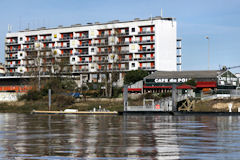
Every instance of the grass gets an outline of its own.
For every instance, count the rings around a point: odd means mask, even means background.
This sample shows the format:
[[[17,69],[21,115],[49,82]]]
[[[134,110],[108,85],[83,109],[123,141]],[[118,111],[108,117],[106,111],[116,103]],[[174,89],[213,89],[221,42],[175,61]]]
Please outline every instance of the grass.
[[[228,109],[227,104],[229,103],[233,103],[233,107],[232,111],[235,112],[237,112],[237,106],[235,106],[236,103],[240,103],[240,99],[215,99],[215,100],[199,101],[196,102],[195,107],[193,111],[198,112],[228,112]],[[219,108],[215,108],[213,107],[217,105],[221,105],[226,107]]]
[[[56,110],[73,109],[77,109],[80,111],[94,110],[92,109],[94,108],[98,108],[100,105],[102,109],[104,108],[111,111],[122,111],[123,109],[123,101],[111,99],[109,100],[102,100],[97,98],[93,100],[81,100],[78,102],[76,102],[72,105],[61,107],[60,107],[55,104],[54,103],[51,107],[51,110]],[[37,101],[26,101],[10,102],[0,103],[0,112],[5,113],[29,113],[33,110],[48,110],[48,102],[45,100],[39,100]]]

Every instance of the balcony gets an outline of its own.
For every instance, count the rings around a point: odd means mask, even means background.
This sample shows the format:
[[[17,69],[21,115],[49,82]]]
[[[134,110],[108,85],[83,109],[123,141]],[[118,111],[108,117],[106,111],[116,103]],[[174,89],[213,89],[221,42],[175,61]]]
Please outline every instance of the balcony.
[[[18,57],[14,56],[16,57],[5,57],[6,60],[18,60]]]
[[[35,51],[37,50],[33,47],[29,48],[23,48],[22,51]]]
[[[120,58],[122,59],[118,59],[117,62],[128,62],[134,60],[130,58]]]
[[[90,53],[86,52],[80,52],[82,53],[77,52],[73,54],[77,56],[92,56],[88,54]]]
[[[74,38],[70,37],[64,37],[62,38],[61,38],[57,41],[69,41],[69,40]]]
[[[88,72],[89,71],[88,68],[81,68],[83,69],[75,70],[74,69],[73,73],[77,73]]]
[[[32,40],[25,41],[24,44],[31,44],[35,42],[37,40],[32,39]]]
[[[102,52],[97,52],[97,55],[107,55],[112,53],[113,52],[104,51],[100,51]]]
[[[153,49],[148,49],[138,50],[138,53],[144,53],[155,52],[155,48],[151,48]]]
[[[130,54],[129,50],[123,50],[121,51],[116,51],[116,54]]]
[[[138,32],[138,36],[147,35],[154,35],[155,33],[155,31],[141,31],[143,32]]]
[[[77,64],[87,64],[93,62],[91,61],[81,61],[77,62]]]
[[[114,34],[115,36],[120,37],[133,36],[128,34],[130,33],[128,32],[124,32],[126,33],[122,33]]]
[[[59,57],[68,57],[72,55],[69,53],[62,53],[64,54],[60,54]]]
[[[143,41],[135,41],[135,43],[142,44],[154,44],[155,42],[155,40],[145,40]]]
[[[109,38],[107,37],[112,36],[112,34],[101,34],[96,36],[98,37],[96,38]]]
[[[52,49],[51,47],[41,47],[40,50],[43,51],[48,51]]]
[[[17,41],[13,41],[11,42],[5,42],[6,45],[19,45]]]
[[[122,68],[117,67],[113,67],[113,68],[106,69],[102,68],[101,69],[97,69],[98,72],[104,72],[109,71],[107,72],[116,71],[127,71],[130,69],[127,67],[120,67]]]
[[[12,65],[5,65],[6,68],[16,68],[18,67],[14,64],[10,64]]]
[[[116,46],[120,46],[129,45],[130,42],[125,42],[127,41],[123,42],[118,42],[117,41]]]
[[[52,48],[61,49],[70,49],[70,46],[57,46],[55,47]]]
[[[88,48],[88,46],[92,46],[87,43],[83,43],[83,44],[77,46],[77,48]]]
[[[155,57],[147,57],[145,58],[134,58],[134,61],[155,61]]]
[[[109,46],[109,44],[105,42],[106,43],[93,43],[92,46],[97,46],[102,47]]]
[[[39,42],[53,42],[51,38],[46,38],[48,39],[40,39]]]
[[[155,70],[155,66],[151,66],[153,67],[138,67],[138,69],[143,70]]]
[[[4,51],[7,53],[11,53],[20,51],[22,49],[13,49],[11,50],[9,49]]]
[[[92,39],[88,37],[90,36],[87,34],[88,35],[84,35],[80,37],[74,37],[74,39],[82,40],[87,39]]]

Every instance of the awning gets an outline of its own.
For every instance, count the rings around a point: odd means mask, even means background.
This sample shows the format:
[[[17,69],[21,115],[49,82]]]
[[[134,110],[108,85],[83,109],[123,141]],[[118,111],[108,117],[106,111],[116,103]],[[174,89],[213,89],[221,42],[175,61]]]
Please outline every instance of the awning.
[[[144,89],[172,89],[172,86],[144,86]],[[182,84],[184,85],[177,86],[177,89],[191,89],[195,88],[195,87],[188,85]]]
[[[216,88],[217,86],[217,85],[216,81],[204,81],[206,82],[203,81],[201,82],[197,82],[197,83],[196,87],[199,88]]]
[[[140,91],[140,93],[142,89],[140,88],[128,88],[128,91]]]

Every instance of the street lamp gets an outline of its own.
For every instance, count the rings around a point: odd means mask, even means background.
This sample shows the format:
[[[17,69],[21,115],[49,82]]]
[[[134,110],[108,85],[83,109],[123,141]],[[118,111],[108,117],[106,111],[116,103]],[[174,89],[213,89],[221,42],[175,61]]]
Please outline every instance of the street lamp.
[[[209,36],[206,36],[206,38],[208,41],[208,70],[210,70],[210,40]]]

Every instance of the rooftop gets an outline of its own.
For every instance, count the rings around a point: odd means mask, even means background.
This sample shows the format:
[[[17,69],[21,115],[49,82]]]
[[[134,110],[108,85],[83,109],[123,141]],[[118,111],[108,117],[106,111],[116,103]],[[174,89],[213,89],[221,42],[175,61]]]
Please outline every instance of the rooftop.
[[[145,79],[149,79],[166,78],[215,78],[220,74],[224,72],[224,70],[197,70],[195,71],[157,71],[152,74],[145,77]]]
[[[27,29],[20,31],[18,32],[26,32],[33,31],[48,30],[52,29],[67,28],[79,27],[86,26],[101,25],[113,24],[120,23],[124,23],[133,22],[142,21],[157,20],[166,20],[173,21],[176,19],[172,17],[166,17],[156,16],[154,17],[149,17],[148,19],[144,19],[136,18],[134,20],[128,21],[124,21],[114,20],[104,23],[97,22],[93,23],[89,23],[89,22],[83,25],[81,24],[72,24],[74,25],[63,27],[65,26],[59,25],[58,27],[52,28],[41,27],[41,28],[31,30]]]

